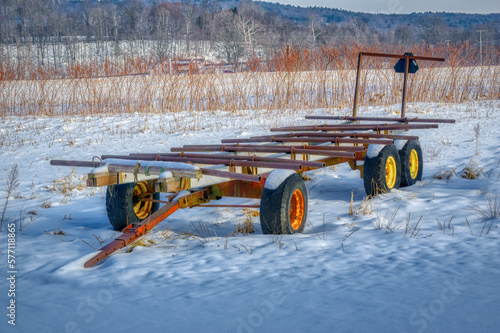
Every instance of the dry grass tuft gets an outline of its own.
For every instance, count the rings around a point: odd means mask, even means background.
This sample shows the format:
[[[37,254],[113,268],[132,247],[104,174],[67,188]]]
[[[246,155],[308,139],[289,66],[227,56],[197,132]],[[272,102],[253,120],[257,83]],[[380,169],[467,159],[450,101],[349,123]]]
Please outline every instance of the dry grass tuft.
[[[86,189],[86,175],[84,174],[78,176],[75,171],[74,167],[73,169],[67,176],[54,180],[52,188],[50,188],[50,191],[55,192],[61,194],[68,194],[74,191],[81,191]]]
[[[140,246],[144,247],[148,247],[153,245],[157,243],[152,239],[150,239],[146,237],[141,237],[141,238],[131,244],[130,245],[127,251],[129,253],[133,251],[135,247]]]
[[[498,199],[498,195],[494,197],[490,195],[487,195],[486,202],[484,206],[474,205],[469,205],[468,208],[476,214],[481,220],[485,221],[492,220],[500,218],[500,202]]]
[[[392,213],[389,217],[389,210],[384,217],[379,216],[377,211],[377,215],[372,223],[372,227],[377,230],[384,229],[385,229],[387,233],[392,233],[396,230],[400,228],[402,223],[398,223],[394,221],[399,211],[400,207],[399,205]]]
[[[477,162],[471,159],[468,164],[462,171],[461,177],[467,179],[475,179],[482,175],[484,176],[483,168],[480,167]]]
[[[348,211],[348,215],[354,218],[355,218],[361,215],[362,216],[370,214],[374,213],[373,212],[373,205],[372,198],[371,196],[367,196],[363,198],[362,202],[357,207],[354,203],[353,198],[353,192],[351,192],[351,199]]]
[[[253,224],[253,222],[251,218],[247,218],[242,222],[244,223],[238,224],[238,225],[235,231],[235,233],[248,234],[254,233],[255,231]]]
[[[453,176],[457,176],[455,168],[451,168],[446,170],[441,170],[433,176],[436,179],[444,179],[448,180]]]
[[[236,229],[233,233],[233,235],[240,233],[243,234],[250,234],[255,232],[254,223],[253,218],[260,216],[260,214],[258,210],[252,209],[243,209],[244,215],[244,221],[241,223],[237,225]]]

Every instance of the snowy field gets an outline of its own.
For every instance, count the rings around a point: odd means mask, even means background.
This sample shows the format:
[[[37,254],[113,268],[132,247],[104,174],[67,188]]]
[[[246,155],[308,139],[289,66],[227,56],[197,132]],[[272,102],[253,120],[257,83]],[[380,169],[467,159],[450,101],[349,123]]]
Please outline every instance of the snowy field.
[[[6,224],[16,223],[15,327],[8,324],[9,288],[7,260],[7,232],[0,233],[0,253],[1,332],[397,332],[498,332],[500,325],[500,255],[499,232],[500,187],[500,100],[459,104],[410,104],[406,115],[428,118],[455,118],[456,124],[442,124],[439,129],[413,130],[408,134],[419,135],[424,157],[423,180],[416,184],[366,201],[362,178],[345,164],[308,173],[309,211],[305,234],[276,236],[263,235],[255,211],[221,208],[195,208],[178,211],[159,225],[137,246],[123,249],[93,269],[84,269],[83,264],[95,251],[118,235],[109,225],[105,211],[105,189],[85,189],[85,168],[50,167],[49,159],[90,160],[94,155],[168,151],[171,147],[197,143],[219,143],[221,139],[266,134],[269,127],[310,124],[303,116],[311,114],[324,114],[324,110],[288,111],[286,115],[271,112],[207,113],[144,116],[140,115],[97,117],[26,118],[6,117],[0,119],[0,207],[4,207],[6,196],[3,187],[14,164],[19,166],[19,185],[10,198],[4,217]],[[391,116],[395,106],[362,108],[359,115]],[[250,235],[234,234],[236,226],[247,219],[253,219],[256,232]],[[259,203],[242,199],[223,199],[220,203]],[[467,166],[477,173],[476,179],[463,178]],[[185,131],[171,134],[170,123]],[[333,110],[335,114],[347,114],[349,110]]]

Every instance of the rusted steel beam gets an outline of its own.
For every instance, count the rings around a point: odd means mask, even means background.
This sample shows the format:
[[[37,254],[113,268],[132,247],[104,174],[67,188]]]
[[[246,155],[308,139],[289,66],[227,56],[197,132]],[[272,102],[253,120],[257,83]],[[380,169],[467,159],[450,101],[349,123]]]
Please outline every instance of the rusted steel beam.
[[[264,142],[273,142],[268,139],[265,139],[269,136],[265,136],[260,137],[246,138],[228,139],[225,139],[221,140],[221,143],[225,144],[230,143],[228,144],[235,143],[245,143]]]
[[[174,177],[191,178],[201,178],[202,174],[201,170],[189,169],[182,169],[168,168],[140,166],[138,167],[127,165],[113,164],[109,164],[107,169],[111,172],[132,173],[155,175],[159,175],[165,171],[170,171]],[[140,164],[140,161],[137,162]]]
[[[102,165],[101,162],[84,161],[68,160],[51,160],[49,165],[58,166],[63,166],[84,167],[88,167],[93,168],[98,167]]]
[[[291,146],[277,145],[273,146],[263,145],[242,145],[234,146],[220,145],[213,148],[202,148],[191,147],[173,148],[174,151],[201,151],[220,152],[224,151],[222,149],[227,152],[238,151],[234,148],[256,149],[251,151],[260,152],[278,153],[281,152],[290,152],[290,148],[299,149],[318,149],[336,151],[342,152],[343,151],[363,151],[365,148],[360,148],[353,146],[329,146],[307,145],[297,145]]]
[[[409,68],[410,60],[411,60],[408,55],[404,55],[405,63],[405,68],[403,80],[402,100],[401,113],[401,119],[405,118],[405,108],[407,97],[407,83],[409,72]]]
[[[216,204],[201,204],[203,205],[198,205],[195,207],[203,207],[220,208],[224,207],[231,208],[260,208],[260,205],[234,205]]]
[[[278,142],[279,139],[285,137],[330,137],[334,141],[336,137],[342,137],[365,138],[375,138],[409,140],[417,140],[420,138],[418,136],[414,136],[391,134],[363,133],[365,132],[341,132],[337,133],[295,132],[291,132],[286,134],[281,134],[251,137],[246,139],[228,139],[222,140],[222,143],[241,143],[264,142]]]
[[[338,138],[340,137],[332,138],[323,138],[319,137],[315,138],[309,137],[296,137],[292,138],[286,137],[275,137],[272,141],[281,142],[300,142],[323,143],[328,142],[337,143],[341,143],[362,144],[360,145],[367,144],[373,144],[390,145],[394,144],[394,141],[389,139],[367,139],[345,138]]]
[[[263,176],[261,183],[236,181],[238,180],[216,184],[211,187],[209,195],[211,198],[230,197],[250,198],[259,199],[261,198],[262,191],[266,180]]]
[[[393,144],[393,140],[382,136],[383,140],[376,140],[353,138],[344,138],[340,135],[334,136],[330,136],[326,135],[323,137],[309,137],[306,132],[303,136],[292,137],[283,135],[271,136],[267,136],[268,142],[295,142],[299,143],[303,142],[305,143],[309,142],[314,143],[324,143],[328,142],[337,143],[367,144]],[[340,146],[338,150],[341,151],[349,151],[349,146]],[[246,147],[243,145],[239,145],[236,147]]]
[[[421,129],[438,128],[438,124],[389,124],[391,125],[383,124],[385,125],[377,124],[353,125],[332,125],[324,124],[326,125],[314,126],[301,126],[291,127],[273,128],[269,131],[273,132],[296,131],[339,131],[346,130],[344,131],[353,130],[375,130],[379,131],[392,130],[400,130]]]
[[[109,164],[108,167],[108,171],[111,173],[123,172],[124,173],[138,173],[145,174],[146,172],[150,175],[158,175],[165,171],[171,171],[173,176],[175,177],[196,178],[200,178],[202,174],[200,170],[190,169],[166,168],[156,167],[138,166],[138,167],[129,165]],[[50,163],[52,165],[67,166],[84,167],[89,167],[93,168],[106,165],[104,162],[97,162],[97,163],[86,161],[62,160],[51,160]],[[103,155],[104,158],[107,155]],[[137,162],[140,164],[140,161]]]
[[[155,160],[159,156],[184,157],[201,158],[234,159],[238,160],[257,161],[270,162],[283,163],[296,164],[296,161],[287,159],[253,155],[249,156],[234,155],[228,156],[228,154],[221,153],[219,154],[215,153],[209,154],[187,153],[164,153],[160,154],[131,154],[127,156],[123,156],[113,157],[114,158],[141,159],[150,160]],[[324,164],[320,162],[304,161],[299,162],[305,167],[321,168],[324,167]],[[302,146],[297,147],[302,149]]]
[[[98,174],[90,176],[87,181],[87,186],[92,187],[99,187],[105,185],[118,184],[117,172],[136,173],[134,172],[145,173],[146,169],[147,168],[150,175],[161,175],[162,169],[157,167],[143,167],[135,168],[134,166],[110,164],[107,169],[112,172],[105,173],[102,177]],[[260,176],[203,168],[201,170],[201,174],[215,176],[224,178],[235,179],[254,182],[258,182],[262,179]],[[57,160],[52,160],[50,165],[85,167],[98,167],[104,164],[100,162],[97,163],[85,161]],[[181,169],[168,169],[174,177],[199,178],[200,174],[197,170]],[[136,157],[125,155],[103,155],[102,158],[112,158],[132,160],[136,160]],[[309,167],[321,168],[325,165],[320,162],[316,162],[300,161],[300,165],[305,163]],[[155,160],[157,155],[152,158],[148,160]],[[297,165],[297,162],[293,162],[289,164]],[[290,162],[288,159],[286,163]]]
[[[172,148],[171,151],[185,152],[214,151],[242,152],[259,153],[274,153],[281,152],[293,154],[316,155],[323,155],[335,157],[340,157],[353,158],[354,154],[352,152],[310,148],[306,149],[302,148],[296,148],[288,146],[255,146],[251,147],[239,146],[238,147],[232,146],[218,146],[220,147],[208,148],[198,148],[194,147]],[[273,167],[271,168],[286,169],[282,163],[279,168],[280,163],[276,162],[277,167]],[[268,162],[260,162],[264,164]],[[193,162],[196,163],[203,163],[201,162]],[[248,166],[253,166],[249,164]],[[160,160],[162,160],[160,156]]]
[[[177,210],[180,209],[179,202],[173,202],[167,204],[141,222],[136,224],[131,224],[124,229],[122,235],[116,238],[104,247],[100,249],[100,252],[85,263],[84,267],[88,268],[93,266],[109,256],[118,250],[130,244],[145,234],[154,227]]]
[[[406,118],[381,117],[363,117],[341,116],[307,116],[304,118],[311,120],[334,120],[357,121],[379,121],[388,122],[395,121],[393,122],[412,123],[455,123],[455,119],[441,119],[411,118],[406,117]]]
[[[358,60],[356,76],[355,89],[354,95],[353,110],[353,116],[356,116],[357,114],[357,110],[359,91],[359,84],[360,78],[361,68],[363,53],[361,52],[359,52],[358,56]]]
[[[269,162],[251,161],[244,161],[232,159],[225,159],[203,158],[193,158],[177,157],[159,156],[157,160],[162,161],[178,162],[204,164],[215,165],[222,164],[228,166],[258,167],[274,169],[288,169],[297,171],[301,171],[303,168],[299,160],[296,164],[289,164]]]
[[[233,155],[235,156],[231,156],[232,159],[243,160],[253,161],[272,162],[276,163],[295,164],[298,162],[289,159],[275,158],[267,157],[263,157],[255,155],[249,156]],[[324,167],[324,163],[319,162],[307,161],[300,161],[300,164],[305,167],[320,168]],[[183,157],[200,157],[203,155],[207,156],[211,156],[216,155],[215,158],[223,158],[224,155],[210,154],[201,154],[187,153],[183,153]],[[227,159],[227,154],[226,157]]]
[[[396,134],[385,134],[369,133],[359,132],[349,133],[345,132],[335,133],[327,132],[329,133],[319,132],[292,132],[292,137],[328,137],[332,138],[341,137],[366,138],[380,139],[403,140],[417,140],[420,138],[417,136],[404,135]],[[288,135],[285,137],[289,137]]]
[[[254,175],[239,173],[211,169],[205,168],[201,168],[202,171],[204,175],[208,175],[213,176],[227,178],[237,180],[253,182],[260,182],[262,179],[262,177],[258,175]]]
[[[219,144],[211,144],[209,145],[183,145],[183,147],[192,148],[216,148],[222,146]],[[229,146],[237,146],[237,144],[232,144],[230,145],[226,145]],[[175,149],[181,149],[180,147],[176,147]]]
[[[359,52],[364,56],[380,57],[389,58],[395,58],[399,59],[404,58],[419,60],[432,61],[437,61],[444,62],[445,58],[434,57],[422,56],[409,56],[393,54],[376,53],[372,52]]]
[[[305,145],[304,148],[305,149],[318,150],[337,151],[355,152],[353,153],[361,152],[365,152],[367,147],[363,146],[328,146],[312,145],[314,146],[309,145]],[[331,149],[334,148],[344,148],[346,149],[339,150]]]

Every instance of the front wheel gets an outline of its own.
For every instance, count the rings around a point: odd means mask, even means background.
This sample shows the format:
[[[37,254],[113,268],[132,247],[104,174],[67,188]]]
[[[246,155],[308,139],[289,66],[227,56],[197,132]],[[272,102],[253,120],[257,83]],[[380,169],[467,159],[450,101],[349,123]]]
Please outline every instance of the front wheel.
[[[130,183],[115,185],[111,185],[107,187],[106,198],[106,211],[110,223],[115,230],[120,231],[125,228],[128,224],[139,222],[145,219],[153,213],[159,208],[159,203],[150,201],[140,200],[144,198],[147,199],[159,200],[160,193],[151,193],[147,182],[143,181],[135,183]]]
[[[289,176],[285,179],[275,188],[274,187],[268,188],[264,187],[261,197],[260,210],[260,220],[263,234],[290,234],[303,232],[307,216],[307,211],[308,203],[307,192],[303,179],[296,173]]]

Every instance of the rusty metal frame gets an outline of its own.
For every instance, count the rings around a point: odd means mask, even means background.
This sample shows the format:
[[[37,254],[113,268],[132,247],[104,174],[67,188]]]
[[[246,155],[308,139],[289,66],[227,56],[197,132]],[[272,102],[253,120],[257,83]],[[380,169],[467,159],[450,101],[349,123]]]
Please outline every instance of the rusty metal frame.
[[[438,61],[444,62],[446,60],[443,58],[420,56],[401,55],[391,54],[387,54],[367,52],[359,52],[357,68],[355,89],[353,107],[353,117],[357,117],[357,110],[359,93],[358,86],[359,88],[360,75],[362,63],[363,56],[375,57],[390,58],[404,59],[405,63],[405,68],[403,80],[402,99],[401,114],[401,118],[404,119],[405,117],[405,110],[407,90],[407,82],[409,67],[410,60]]]
[[[368,145],[373,144],[391,145],[396,140],[418,140],[418,136],[404,135],[400,132],[416,129],[437,128],[439,123],[453,123],[454,119],[434,119],[408,118],[404,117],[406,83],[409,60],[414,59],[440,61],[445,59],[437,58],[360,52],[352,117],[324,116],[309,116],[305,119],[317,119],[347,121],[358,123],[324,124],[313,126],[301,126],[274,128],[270,132],[283,132],[272,135],[259,136],[242,139],[224,139],[217,145],[188,145],[178,148],[173,148],[167,153],[138,153],[126,155],[103,155],[100,162],[52,160],[51,165],[90,167],[95,168],[106,165],[106,172],[90,172],[86,185],[92,187],[113,185],[140,180],[147,180],[150,192],[175,192],[168,196],[168,201],[155,200],[147,198],[142,199],[166,204],[142,222],[130,224],[123,230],[122,234],[100,250],[98,254],[85,263],[85,267],[90,267],[100,262],[111,254],[135,241],[179,209],[197,207],[259,207],[259,205],[213,205],[208,202],[226,197],[236,197],[260,199],[268,174],[274,169],[290,169],[302,174],[303,172],[343,163],[348,163],[353,170],[358,170],[363,178],[363,164],[359,162],[364,160]],[[383,117],[357,117],[356,112],[360,71],[363,56],[372,56],[405,59],[406,68],[401,118]],[[189,164],[198,164],[197,168],[181,169],[164,168],[151,165],[160,165],[165,162],[181,162]],[[182,190],[189,190],[188,194],[179,197]],[[383,122],[379,123],[359,124],[364,121]],[[220,181],[213,177],[223,177],[225,181]],[[208,175],[208,182],[200,180]],[[170,171],[169,176],[164,176],[164,171]],[[128,160],[126,164],[118,160]],[[131,166],[130,159],[136,162]],[[159,161],[154,164],[147,161]]]

